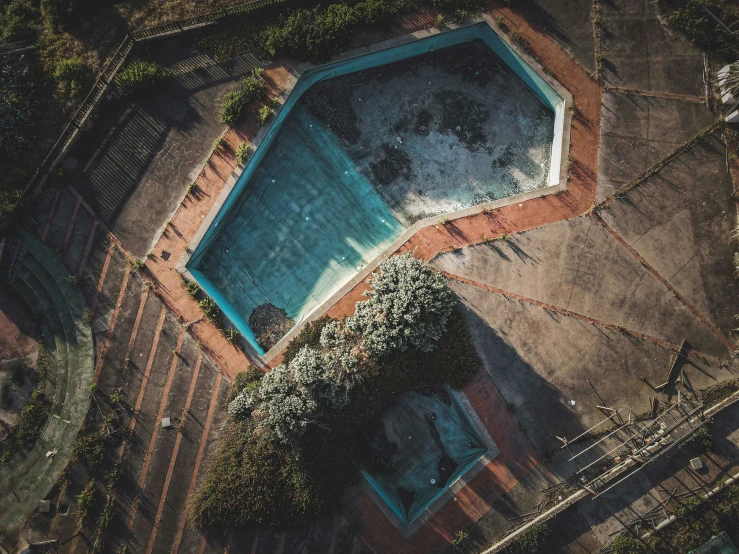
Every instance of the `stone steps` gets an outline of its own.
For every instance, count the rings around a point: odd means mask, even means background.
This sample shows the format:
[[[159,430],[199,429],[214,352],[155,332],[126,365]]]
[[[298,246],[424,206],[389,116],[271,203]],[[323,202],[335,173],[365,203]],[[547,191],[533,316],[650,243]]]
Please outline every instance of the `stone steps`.
[[[0,490],[12,492],[18,499],[8,496],[0,499],[0,527],[4,533],[15,529],[35,507],[39,499],[44,498],[56,481],[58,473],[67,465],[76,436],[87,414],[89,406],[89,390],[94,378],[95,351],[92,332],[86,316],[84,301],[75,283],[69,279],[69,271],[47,247],[31,234],[20,231],[21,247],[8,285],[18,292],[34,313],[51,361],[51,373],[47,386],[47,392],[52,401],[51,413],[36,445],[28,452],[19,453],[8,465],[0,469]],[[54,449],[58,451],[55,457],[46,457],[46,452]]]

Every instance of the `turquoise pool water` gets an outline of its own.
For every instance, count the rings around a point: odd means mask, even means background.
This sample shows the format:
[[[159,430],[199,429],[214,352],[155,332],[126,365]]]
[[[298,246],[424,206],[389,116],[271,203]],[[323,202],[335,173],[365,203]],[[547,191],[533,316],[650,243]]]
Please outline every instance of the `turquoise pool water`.
[[[484,23],[313,69],[303,74],[189,261],[187,268],[206,293],[216,301],[229,319],[258,352],[264,353],[248,323],[255,308],[269,304],[284,310],[294,324],[299,323],[401,235],[409,223],[399,221],[329,128],[318,123],[298,100],[309,87],[318,82],[478,39],[482,41],[506,63],[555,114],[554,144],[562,136],[563,102],[559,95]],[[558,149],[552,148],[550,179],[558,179],[560,162]]]

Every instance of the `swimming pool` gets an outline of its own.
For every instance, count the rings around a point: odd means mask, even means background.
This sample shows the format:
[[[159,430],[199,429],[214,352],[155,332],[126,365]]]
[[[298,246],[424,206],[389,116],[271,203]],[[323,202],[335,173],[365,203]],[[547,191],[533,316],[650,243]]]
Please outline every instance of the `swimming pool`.
[[[484,22],[307,70],[301,75],[267,133],[187,262],[187,269],[258,353],[263,354],[290,328],[304,320],[341,287],[355,277],[418,220],[460,210],[482,202],[560,184],[565,115],[564,99]],[[406,130],[388,122],[389,131],[377,123],[390,108],[376,108],[377,118],[364,125],[366,141],[352,144],[323,114],[301,99],[316,84],[451,48],[481,40],[506,67],[505,82],[518,81],[514,100],[476,98],[440,96],[430,79],[428,95],[408,100],[410,111],[424,101],[459,111],[469,99],[475,111],[488,110],[486,122],[506,118],[505,128],[519,123],[523,135],[514,148],[502,149],[500,132],[477,137],[439,115],[434,127],[414,121]],[[496,159],[513,159],[521,157],[512,184],[498,183]],[[448,157],[432,172],[424,173],[440,156],[421,157],[426,148],[424,141],[433,141],[433,147]],[[360,127],[364,113],[358,106],[363,99],[367,104],[371,91],[367,86],[353,96]],[[525,110],[536,102],[542,124],[536,127],[515,107]],[[374,168],[389,168],[399,185],[386,186]],[[280,335],[265,340],[265,324],[281,327]],[[373,105],[378,107],[383,80],[378,78]],[[479,69],[461,89],[473,89]],[[514,106],[498,114],[494,105]],[[519,107],[526,93],[534,99]],[[372,141],[375,128],[382,140]]]
[[[408,526],[478,461],[482,455],[496,447],[486,444],[454,395],[448,387],[436,391],[430,387],[419,391],[411,391],[400,395],[382,417],[371,434],[368,448],[370,459],[361,473],[404,526]]]

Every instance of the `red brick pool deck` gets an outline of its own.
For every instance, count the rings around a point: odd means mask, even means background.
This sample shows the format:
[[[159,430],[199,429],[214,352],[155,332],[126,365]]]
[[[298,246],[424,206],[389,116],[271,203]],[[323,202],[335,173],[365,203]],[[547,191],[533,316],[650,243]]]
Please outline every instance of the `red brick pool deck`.
[[[588,211],[595,203],[602,88],[558,45],[508,8],[491,10],[493,18],[500,17],[529,44],[531,55],[573,95],[576,110],[572,120],[567,191],[512,204],[489,212],[454,220],[450,223],[421,229],[397,251],[412,251],[427,261],[440,253],[579,216]],[[457,493],[457,501],[449,501],[409,539],[405,540],[367,494],[358,489],[354,492],[349,510],[356,513],[362,525],[362,538],[375,552],[412,553],[438,552],[448,547],[455,533],[479,519],[493,504],[531,471],[541,460],[487,374],[481,371],[463,390],[500,450],[500,454]],[[224,135],[229,147],[218,147],[198,177],[196,191],[185,198],[145,264],[144,276],[152,282],[154,290],[183,321],[191,322],[190,330],[228,378],[232,379],[252,362],[240,349],[228,343],[220,331],[203,319],[196,301],[188,297],[175,267],[236,167],[233,153],[241,142],[253,138],[258,130],[255,124],[230,130]],[[360,284],[327,311],[330,316],[339,317],[353,313],[356,302],[361,299],[366,285]],[[275,90],[285,85],[292,76],[290,63],[267,67],[265,77]],[[420,13],[407,18],[394,34],[404,34],[430,26],[435,18],[430,14]],[[389,37],[364,34],[357,39],[358,45]],[[279,356],[271,364],[279,364]],[[260,106],[252,106],[255,113]]]

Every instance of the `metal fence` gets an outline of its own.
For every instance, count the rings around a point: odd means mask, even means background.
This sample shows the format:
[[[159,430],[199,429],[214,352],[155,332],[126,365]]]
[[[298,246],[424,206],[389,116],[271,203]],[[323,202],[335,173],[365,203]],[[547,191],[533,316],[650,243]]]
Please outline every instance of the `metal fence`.
[[[29,194],[34,195],[41,190],[51,172],[55,170],[68,151],[89,116],[95,109],[136,43],[188,31],[218,22],[234,16],[239,16],[283,3],[286,0],[254,0],[232,7],[133,32],[125,37],[98,77],[96,81],[75,113],[32,177],[16,203],[16,208]]]

